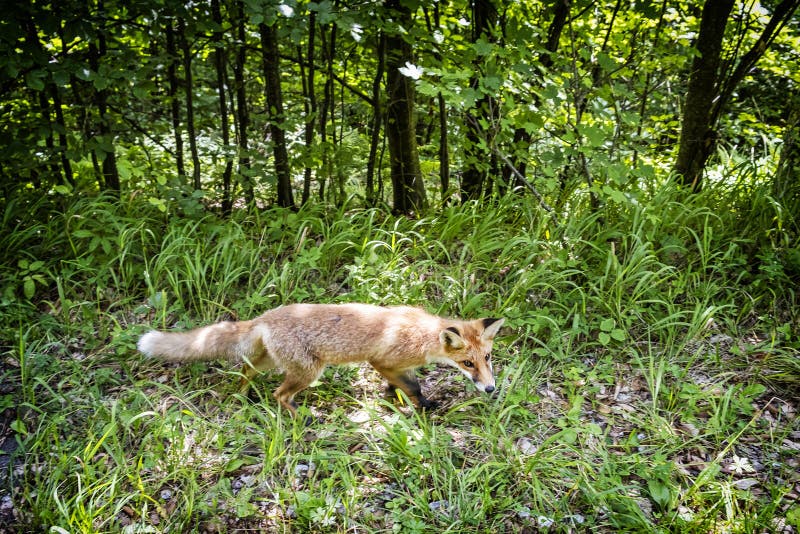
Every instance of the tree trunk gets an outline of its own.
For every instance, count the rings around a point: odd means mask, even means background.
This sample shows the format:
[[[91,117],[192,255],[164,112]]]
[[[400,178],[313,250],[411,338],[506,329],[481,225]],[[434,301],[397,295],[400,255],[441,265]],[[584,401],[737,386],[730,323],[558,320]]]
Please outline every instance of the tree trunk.
[[[232,162],[228,154],[230,140],[228,108],[225,90],[226,69],[225,54],[222,30],[213,31],[214,52],[214,61],[216,73],[216,81],[221,120],[221,134],[223,146],[225,153],[225,166],[222,177],[222,215],[228,216],[232,209],[231,188]],[[211,10],[214,21],[220,29],[222,25],[222,18],[219,0],[211,0]]]
[[[421,174],[415,133],[414,114],[414,82],[398,70],[413,59],[411,44],[393,27],[391,33],[387,33],[386,40],[387,91],[388,99],[387,118],[385,126],[389,145],[391,173],[393,188],[393,207],[395,212],[407,214],[418,213],[426,208],[426,194]],[[408,30],[413,24],[411,13],[402,0],[388,0],[385,4],[394,23]]]
[[[372,87],[373,112],[370,127],[370,145],[367,163],[366,186],[366,204],[371,207],[376,204],[375,173],[383,114],[383,106],[381,100],[381,82],[385,73],[385,34],[381,31],[378,37],[377,50],[377,55],[378,61]],[[380,172],[378,174],[380,180]]]
[[[97,157],[102,160],[102,175],[105,189],[113,193],[118,194],[120,190],[120,180],[116,162],[113,133],[108,116],[107,103],[107,89],[98,90],[94,89],[94,101],[99,114],[98,131],[102,146]],[[90,65],[94,73],[98,71],[101,58],[106,55],[106,42],[105,35],[100,31],[98,35],[97,43],[90,43],[89,50]],[[104,6],[102,2],[98,2],[98,12],[104,12]]]
[[[718,72],[723,39],[728,17],[733,7],[733,0],[706,0],[702,14],[696,47],[699,55],[694,58],[684,108],[684,114],[679,141],[679,152],[675,167],[678,182],[696,191],[700,189],[702,172],[713,147],[715,134],[710,120],[713,101],[717,93]]]
[[[305,204],[309,201],[312,176],[312,169],[310,161],[315,134],[314,123],[317,111],[315,83],[315,46],[316,24],[316,12],[312,10],[309,14],[308,27],[308,44],[306,56],[308,68],[307,76],[303,70],[302,52],[298,52],[301,68],[301,77],[303,81],[305,124],[304,139],[307,161],[304,171],[303,189],[301,203]]]
[[[166,51],[168,56],[167,73],[169,86],[168,93],[170,104],[171,119],[175,141],[175,152],[177,171],[180,180],[182,181],[186,175],[185,169],[183,147],[183,141],[180,123],[180,105],[177,98],[178,86],[178,81],[176,71],[176,67],[178,59],[172,20],[168,20],[165,28],[166,38]]]
[[[250,209],[255,209],[255,194],[250,172],[250,166],[248,134],[249,119],[244,78],[244,71],[246,56],[246,36],[244,4],[244,0],[239,0],[236,4],[235,22],[234,26],[236,33],[236,53],[234,65],[234,79],[236,103],[236,110],[239,153],[238,157],[239,163],[238,173],[243,189],[246,203]]]
[[[187,123],[187,131],[193,168],[192,180],[193,190],[201,190],[201,176],[200,161],[197,148],[196,135],[194,120],[193,97],[193,80],[191,62],[191,52],[186,35],[185,23],[183,18],[179,18],[178,25],[178,37],[182,55],[184,74],[184,88]]]
[[[439,171],[442,205],[446,205],[448,201],[448,194],[450,187],[449,153],[448,140],[448,122],[446,102],[443,94],[440,91],[437,95],[438,116],[440,137],[438,149],[439,165]],[[426,22],[429,33],[433,34],[435,28],[439,28],[441,24],[441,16],[438,2],[433,7],[433,23],[432,25],[426,9]],[[441,63],[442,61],[442,55],[437,51],[433,51],[434,59]]]
[[[325,27],[322,27],[320,35],[323,43],[322,47],[324,51],[326,64],[326,80],[323,91],[323,99],[320,112],[319,127],[322,150],[322,174],[319,181],[319,199],[325,201],[325,191],[326,185],[333,175],[330,148],[328,144],[328,122],[332,107],[334,103],[334,91],[333,87],[334,75],[334,61],[336,37],[336,26],[330,23],[327,27],[330,31],[330,37],[329,41],[326,35]]]
[[[60,158],[64,174],[65,181],[73,187],[76,185],[72,170],[71,163],[67,154],[68,150],[68,143],[66,135],[67,128],[64,117],[60,90],[55,83],[51,83],[50,87],[56,118],[56,124],[58,125],[59,153]]]
[[[52,122],[49,98],[48,97],[49,87],[53,82],[47,82],[42,89],[36,91],[39,99],[39,105],[41,116],[43,120],[45,128],[45,145],[46,149],[45,156],[46,164],[49,169],[50,179],[49,181],[57,183],[62,181],[61,173],[59,168],[52,158],[55,152],[55,143],[53,135],[54,128]],[[43,61],[48,57],[42,46],[38,36],[38,31],[32,18],[28,17],[24,22],[26,29],[26,44],[29,49],[36,51],[36,55]]]
[[[262,63],[265,82],[265,91],[269,129],[272,139],[274,163],[277,181],[278,206],[294,208],[294,202],[292,190],[288,155],[284,127],[285,118],[283,109],[278,50],[278,45],[274,27],[263,23],[259,25],[262,48]]]
[[[491,161],[489,148],[491,132],[483,125],[491,125],[495,122],[496,108],[494,98],[490,95],[486,94],[478,101],[475,110],[469,110],[466,114],[466,124],[465,167],[463,171],[461,189],[463,202],[480,198],[484,190],[491,166],[486,164]],[[472,4],[473,14],[473,42],[477,42],[482,38],[492,43],[492,32],[497,20],[497,10],[493,0],[474,0]],[[484,70],[485,59],[476,58],[473,68],[476,74],[471,78],[470,84],[472,88],[478,90],[480,83],[480,72]]]

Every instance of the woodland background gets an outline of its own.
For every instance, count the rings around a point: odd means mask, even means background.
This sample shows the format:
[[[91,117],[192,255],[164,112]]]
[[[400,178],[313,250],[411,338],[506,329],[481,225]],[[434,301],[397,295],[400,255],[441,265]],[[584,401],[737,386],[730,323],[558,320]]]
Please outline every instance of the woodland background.
[[[67,0],[3,5],[0,20],[0,307],[0,414],[0,528],[81,531],[233,530],[240,528],[328,531],[581,531],[798,531],[798,424],[800,231],[800,1],[521,1],[380,2]],[[213,363],[171,368],[135,354],[135,340],[147,328],[185,328],[223,319],[251,318],[267,308],[298,301],[416,304],[447,316],[507,316],[509,326],[498,349],[499,396],[483,399],[445,369],[423,370],[422,386],[445,404],[439,413],[418,414],[402,403],[379,400],[379,381],[365,369],[333,369],[301,401],[322,420],[312,430],[283,417],[269,395],[278,378],[266,376],[257,401],[234,395],[230,369]]]

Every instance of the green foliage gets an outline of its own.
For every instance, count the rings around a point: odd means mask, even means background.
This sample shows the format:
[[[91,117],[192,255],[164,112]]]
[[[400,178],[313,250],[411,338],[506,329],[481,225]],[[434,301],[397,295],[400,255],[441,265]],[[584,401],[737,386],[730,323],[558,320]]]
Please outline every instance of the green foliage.
[[[221,6],[221,24],[200,5],[103,3],[104,9],[71,1],[20,6],[0,27],[2,115],[0,119],[0,307],[0,466],[0,527],[23,531],[257,531],[366,532],[622,531],[753,532],[797,526],[800,513],[790,500],[796,478],[800,247],[795,198],[774,185],[790,105],[781,95],[796,93],[797,26],[792,20],[735,95],[718,131],[720,150],[708,168],[705,190],[692,195],[674,185],[670,174],[698,14],[693,3],[633,3],[614,17],[615,3],[573,4],[556,51],[544,52],[553,19],[550,5],[519,2],[505,6],[494,34],[473,38],[467,3],[412,4],[415,24],[401,29],[377,4],[244,2],[243,20],[234,4]],[[135,342],[146,328],[187,328],[225,319],[249,319],[276,305],[306,301],[420,305],[436,313],[463,317],[503,316],[509,326],[496,345],[497,395],[480,396],[452,369],[421,370],[423,389],[443,405],[436,412],[416,412],[402,399],[381,400],[379,379],[368,368],[333,368],[297,399],[314,424],[288,418],[270,396],[280,378],[266,374],[247,399],[235,393],[238,371],[214,362],[175,367],[138,356]],[[428,188],[438,179],[441,140],[447,138],[453,177],[469,163],[492,172],[482,200],[458,204],[454,178],[439,207],[414,218],[392,216],[386,210],[388,157],[371,144],[373,114],[387,104],[381,90],[372,102],[381,32],[398,32],[415,45],[417,138]],[[274,25],[279,35],[287,139],[295,189],[307,166],[311,199],[297,210],[272,208],[273,176],[258,28],[261,23]],[[172,93],[165,27],[180,19],[192,59],[194,131],[201,171],[200,190],[177,170],[178,137],[187,142],[183,64],[177,63]],[[764,23],[743,4],[725,44],[747,48]],[[223,131],[215,86],[218,51],[230,96],[228,132]],[[478,119],[486,158],[466,162],[469,115]],[[243,133],[233,72],[239,52],[249,121]],[[526,168],[527,186],[503,175],[499,154]],[[368,162],[375,162],[376,202],[365,207],[363,182]],[[315,85],[309,87],[309,27],[315,29]],[[232,164],[230,214],[226,210],[222,174]],[[440,97],[447,115],[444,132],[437,121]],[[253,199],[244,199],[246,179],[254,183]],[[249,148],[230,144],[248,132]],[[307,121],[316,135],[305,145]],[[492,114],[478,105],[492,97]],[[121,190],[109,188],[113,169]],[[234,31],[244,21],[244,42]]]

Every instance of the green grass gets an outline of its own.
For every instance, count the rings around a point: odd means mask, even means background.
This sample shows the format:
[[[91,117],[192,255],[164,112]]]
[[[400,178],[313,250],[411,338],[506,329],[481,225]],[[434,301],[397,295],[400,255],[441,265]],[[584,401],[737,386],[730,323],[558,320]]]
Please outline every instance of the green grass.
[[[580,206],[558,226],[526,199],[510,199],[490,205],[451,206],[421,221],[391,217],[379,210],[311,205],[296,213],[274,209],[224,222],[214,217],[168,217],[140,200],[87,199],[42,218],[46,203],[6,205],[0,244],[10,257],[0,267],[3,292],[0,438],[15,442],[0,480],[1,526],[24,531],[232,531],[236,529],[329,532],[647,531],[651,532],[774,531],[782,524],[800,528],[797,486],[798,301],[788,251],[799,244],[778,218],[747,216],[746,203],[764,206],[738,190],[715,189],[686,199],[667,187],[633,203],[609,203],[602,213],[589,214]],[[424,390],[442,406],[429,414],[384,398],[380,377],[365,367],[329,368],[319,383],[297,398],[319,420],[308,428],[279,410],[271,395],[280,377],[265,375],[248,399],[237,394],[237,371],[220,363],[173,366],[145,359],[134,351],[137,337],[148,328],[187,328],[223,319],[248,319],[273,306],[300,301],[421,305],[436,313],[467,317],[505,316],[509,325],[495,347],[499,395],[483,397],[451,369],[431,367],[420,372]]]

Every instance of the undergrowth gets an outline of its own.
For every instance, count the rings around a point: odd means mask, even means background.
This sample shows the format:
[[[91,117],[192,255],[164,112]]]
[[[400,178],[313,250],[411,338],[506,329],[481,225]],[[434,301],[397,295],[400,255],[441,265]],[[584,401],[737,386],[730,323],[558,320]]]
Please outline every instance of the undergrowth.
[[[5,206],[0,244],[6,255],[0,266],[3,358],[0,394],[3,445],[0,524],[10,529],[70,531],[223,531],[243,528],[277,531],[423,532],[554,531],[770,531],[799,526],[797,449],[800,436],[796,417],[798,378],[798,231],[786,214],[756,191],[716,188],[690,197],[665,186],[646,197],[610,200],[598,213],[578,204],[555,225],[549,216],[523,197],[449,207],[419,220],[392,217],[381,211],[314,204],[295,212],[271,209],[232,218],[170,216],[138,199],[91,198],[56,211],[44,200]],[[355,302],[419,305],[434,313],[465,317],[504,316],[509,323],[496,347],[499,393],[483,397],[447,368],[422,370],[423,389],[443,406],[426,414],[382,398],[379,377],[364,367],[329,368],[319,383],[297,399],[320,420],[309,428],[280,411],[270,394],[280,378],[263,376],[249,399],[236,394],[236,371],[218,363],[172,366],[143,358],[134,350],[138,336],[149,328],[188,328],[224,319],[248,319],[285,302]]]

